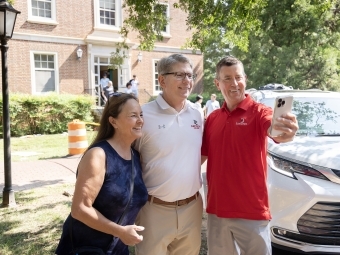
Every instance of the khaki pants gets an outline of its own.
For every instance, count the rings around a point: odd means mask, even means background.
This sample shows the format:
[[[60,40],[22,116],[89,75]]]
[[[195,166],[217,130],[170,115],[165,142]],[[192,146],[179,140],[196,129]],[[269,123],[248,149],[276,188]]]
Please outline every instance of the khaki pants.
[[[207,231],[208,249],[208,255],[271,255],[272,253],[270,235],[269,224],[269,220],[250,220],[242,219],[220,218],[213,214],[208,214],[208,221],[207,223],[208,227]]]
[[[139,234],[143,235],[143,241],[135,246],[136,255],[198,255],[199,253],[201,242],[201,229],[203,205],[202,197],[199,195],[196,200],[193,201],[186,205],[180,206],[168,206],[156,204],[149,202],[142,208],[137,217],[136,221],[136,225],[142,226],[146,227],[144,231],[139,232]]]

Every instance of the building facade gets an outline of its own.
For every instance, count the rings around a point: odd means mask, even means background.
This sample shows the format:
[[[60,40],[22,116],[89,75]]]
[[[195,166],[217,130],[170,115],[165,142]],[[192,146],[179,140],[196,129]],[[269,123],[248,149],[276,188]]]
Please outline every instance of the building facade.
[[[13,37],[9,42],[8,59],[9,89],[11,93],[43,94],[51,92],[77,94],[89,94],[97,96],[101,77],[106,73],[116,89],[124,91],[127,82],[136,74],[139,81],[139,97],[142,104],[148,101],[151,96],[155,96],[161,91],[157,79],[157,61],[163,57],[175,53],[185,54],[193,63],[195,72],[198,76],[195,82],[194,93],[200,93],[203,89],[203,56],[199,53],[194,53],[190,50],[181,48],[191,35],[186,26],[186,13],[174,8],[172,0],[162,3],[167,6],[166,14],[170,20],[169,26],[164,27],[164,40],[156,43],[153,51],[147,52],[141,52],[138,48],[139,44],[136,33],[130,33],[127,41],[130,48],[127,53],[127,57],[121,67],[115,70],[109,69],[111,52],[115,52],[117,43],[123,40],[119,32],[123,22],[125,13],[121,6],[123,0],[71,0],[67,1],[55,0],[16,0],[13,7],[22,12],[17,17]],[[77,54],[77,50],[83,52],[80,58]]]

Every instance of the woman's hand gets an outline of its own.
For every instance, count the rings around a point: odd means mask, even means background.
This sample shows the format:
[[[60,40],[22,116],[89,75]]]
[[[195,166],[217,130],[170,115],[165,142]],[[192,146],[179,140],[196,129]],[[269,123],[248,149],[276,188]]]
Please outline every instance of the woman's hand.
[[[139,243],[143,240],[143,236],[138,234],[137,231],[143,231],[145,227],[133,225],[128,225],[126,226],[122,226],[121,232],[118,236],[123,243],[130,246],[134,246],[134,245]]]

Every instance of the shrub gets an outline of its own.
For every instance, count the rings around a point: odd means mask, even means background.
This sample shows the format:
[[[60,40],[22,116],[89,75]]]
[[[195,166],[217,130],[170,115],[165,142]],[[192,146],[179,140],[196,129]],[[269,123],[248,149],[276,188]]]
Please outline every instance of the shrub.
[[[10,94],[9,102],[10,120],[11,136],[17,136],[37,134],[55,134],[64,132],[68,130],[67,123],[75,119],[78,119],[85,122],[92,122],[93,120],[91,109],[95,102],[93,97],[86,95],[70,95],[68,94],[60,95],[52,93],[47,95]],[[3,122],[2,115],[2,97],[0,106],[1,114],[0,126],[2,131]]]

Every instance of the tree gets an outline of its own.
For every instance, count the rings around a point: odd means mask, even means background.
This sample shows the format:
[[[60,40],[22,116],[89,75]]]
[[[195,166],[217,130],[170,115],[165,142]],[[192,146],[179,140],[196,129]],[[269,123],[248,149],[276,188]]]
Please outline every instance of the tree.
[[[193,34],[184,47],[201,50],[204,54],[205,75],[204,79],[205,89],[215,91],[213,83],[215,65],[220,58],[227,54],[228,49],[232,49],[231,53],[243,60],[249,78],[248,87],[257,87],[271,82],[282,83],[298,88],[319,88],[333,90],[339,89],[339,53],[340,42],[339,34],[340,0],[190,0],[178,0],[173,6],[187,12],[187,28],[191,30]],[[160,28],[168,22],[163,14],[162,6],[155,0],[126,0],[124,6],[129,15],[124,22],[122,31],[125,36],[132,30],[139,32],[140,48],[144,50],[152,50],[155,42],[161,38]]]
[[[274,82],[293,86],[294,88],[307,89],[316,88],[330,90],[340,90],[339,62],[340,34],[340,0],[333,1],[334,5],[327,9],[327,6],[309,1],[303,1],[283,0],[279,2],[274,1],[270,2],[262,13],[260,18],[262,23],[261,30],[258,34],[251,34],[250,44],[248,53],[236,48],[233,49],[232,53],[240,57],[243,61],[248,70],[249,81],[248,83],[249,87],[256,87]]]
[[[257,31],[260,27],[259,15],[269,0],[232,0],[228,1],[222,0],[179,0],[172,6],[182,10],[187,13],[187,28],[193,32],[192,38],[188,38],[187,47],[200,50],[204,52],[211,38],[217,37],[229,42],[243,50],[247,50],[248,46],[248,39],[250,32]],[[140,46],[141,50],[153,50],[154,42],[161,37],[161,28],[169,22],[163,14],[165,6],[160,4],[158,0],[125,0],[123,7],[129,15],[124,22],[122,31],[125,36],[132,30],[136,30],[139,34]]]
[[[253,31],[249,36],[249,47],[247,52],[237,47],[231,45],[220,40],[220,43],[210,44],[209,49],[205,55],[205,68],[209,68],[211,62],[216,62],[211,55],[210,51],[222,58],[221,49],[232,47],[230,54],[236,56],[242,60],[245,66],[245,70],[248,76],[248,88],[252,87],[257,88],[262,85],[275,82],[287,85],[291,85],[295,88],[305,89],[316,88],[331,90],[340,90],[339,62],[340,32],[339,10],[340,0],[333,1],[333,5],[328,9],[329,5],[321,4],[315,1],[304,1],[283,0],[279,1],[270,1],[262,11],[259,17],[261,24],[261,29],[254,33]],[[205,84],[213,82],[211,78],[208,74],[205,78]],[[205,69],[205,73],[213,73],[214,69],[210,67],[210,71]]]

